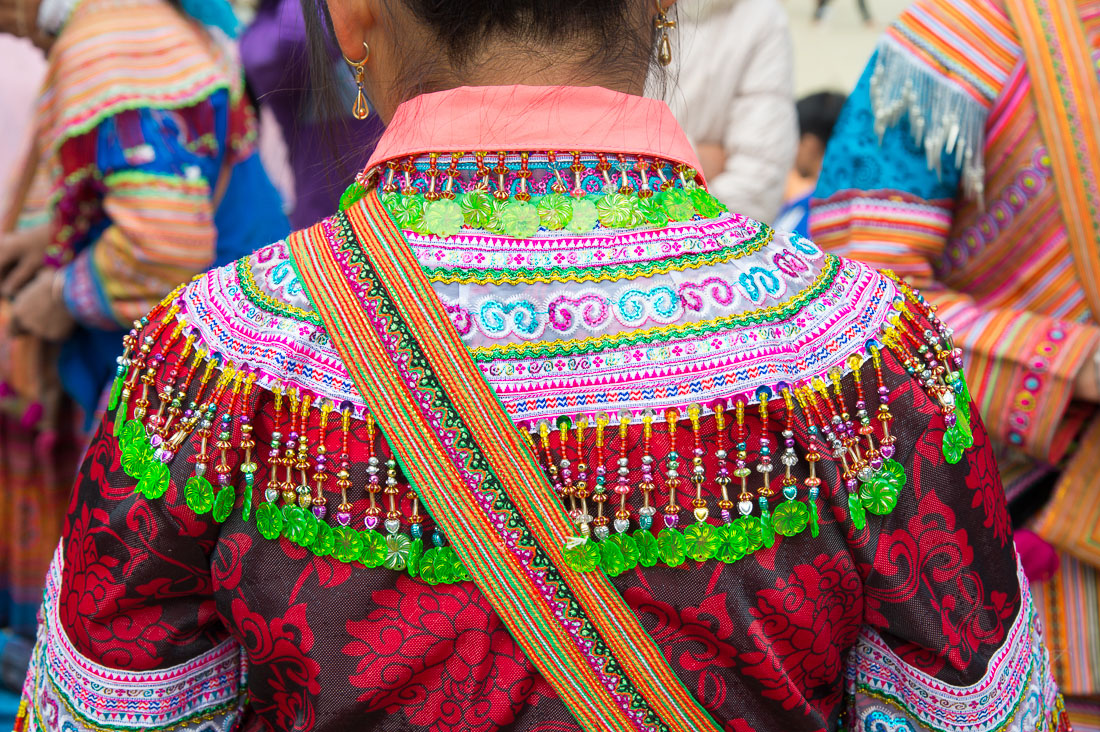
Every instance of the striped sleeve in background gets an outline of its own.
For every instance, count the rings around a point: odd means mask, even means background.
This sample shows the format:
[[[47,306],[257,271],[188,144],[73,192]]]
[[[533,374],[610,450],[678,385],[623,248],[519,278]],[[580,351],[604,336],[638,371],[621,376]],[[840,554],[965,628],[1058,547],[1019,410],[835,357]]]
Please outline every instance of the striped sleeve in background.
[[[919,0],[888,30],[841,116],[828,149],[811,216],[811,231],[818,244],[830,251],[896,271],[924,291],[956,333],[956,340],[966,353],[968,378],[986,423],[995,437],[1049,463],[1060,461],[1088,415],[1070,407],[1073,382],[1100,341],[1077,282],[1036,125],[1020,49],[1004,11],[993,3],[953,3],[942,0]]]

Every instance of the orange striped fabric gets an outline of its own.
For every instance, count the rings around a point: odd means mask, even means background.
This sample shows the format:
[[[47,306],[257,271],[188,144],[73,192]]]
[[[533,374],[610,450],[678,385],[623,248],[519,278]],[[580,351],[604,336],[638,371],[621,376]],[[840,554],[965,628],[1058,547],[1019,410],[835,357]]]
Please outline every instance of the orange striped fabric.
[[[1056,663],[1056,676],[1067,694],[1100,694],[1100,649],[1095,647],[1100,614],[1096,599],[1096,566],[1100,566],[1100,491],[1095,462],[1100,450],[1100,423],[1093,418],[1094,407],[1073,402],[1074,381],[1100,344],[1099,314],[1086,295],[1086,282],[1100,262],[1098,239],[1093,234],[1085,248],[1074,248],[1066,221],[1076,204],[1062,195],[1052,150],[1041,123],[1040,106],[1064,117],[1065,105],[1039,93],[1025,54],[1026,41],[1014,28],[1003,2],[921,0],[888,32],[892,43],[906,42],[906,53],[937,76],[930,96],[962,90],[988,109],[983,122],[983,197],[967,197],[963,191],[943,191],[944,198],[926,199],[906,190],[852,177],[825,200],[815,202],[811,227],[822,248],[901,272],[920,286],[956,334],[956,342],[966,352],[968,383],[991,433],[1011,448],[1009,461],[1020,475],[1029,473],[1025,453],[1045,463],[1060,462],[1077,443],[1054,496],[1036,525],[1040,534],[1063,552],[1063,572],[1049,585],[1036,585]],[[1090,65],[1095,83],[1100,49],[1100,0],[1061,2],[1011,0],[1021,6],[1055,5],[1078,16],[1085,47],[1076,47],[1077,62]],[[837,132],[852,139],[876,134],[869,121]],[[922,151],[913,150],[913,168],[925,168]],[[850,165],[851,160],[826,160],[826,167]]]
[[[1100,574],[1096,568],[1071,557],[1063,557],[1059,571],[1049,581],[1032,583],[1031,588],[1033,599],[1041,619],[1045,642],[1049,651],[1053,672],[1065,697],[1095,695],[1100,683],[1100,636],[1092,630],[1100,626]]]
[[[1039,124],[1048,153],[1064,222],[1082,285],[1093,314],[1100,315],[1100,157],[1100,81],[1097,64],[1076,6],[1063,0],[1007,0],[1007,7],[1023,42]]]
[[[172,108],[191,105],[218,90],[229,88],[235,100],[243,94],[243,80],[231,53],[218,47],[207,32],[162,0],[84,0],[78,3],[50,52],[49,65],[36,116],[38,136],[56,150],[67,139],[93,129],[101,120],[133,105],[135,98],[145,107]]]
[[[93,246],[80,255],[90,257],[108,305],[117,321],[125,325],[140,317],[173,286],[208,268],[215,260],[216,234],[210,187],[204,179],[189,181],[178,177],[129,171],[109,176],[105,182],[108,192],[104,201],[104,210],[111,223]]]
[[[916,0],[886,32],[888,37],[929,67],[936,69],[950,82],[965,90],[970,96],[988,106],[1018,59],[1018,49],[1011,24],[999,2],[944,2],[940,0]]]

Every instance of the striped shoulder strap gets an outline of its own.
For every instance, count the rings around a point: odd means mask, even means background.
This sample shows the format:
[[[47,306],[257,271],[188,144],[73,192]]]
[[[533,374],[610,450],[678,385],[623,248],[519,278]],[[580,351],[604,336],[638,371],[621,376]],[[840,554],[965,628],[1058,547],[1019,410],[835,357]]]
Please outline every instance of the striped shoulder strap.
[[[585,730],[716,730],[720,728],[683,685],[602,570],[578,573],[564,562],[562,548],[571,531],[567,515],[532,456],[529,444],[513,424],[464,346],[399,229],[373,192],[345,213],[290,238],[290,249],[298,274],[332,340],[404,472],[473,579],[522,648]]]
[[[1081,283],[1094,317],[1100,317],[1100,78],[1079,12],[1077,0],[1007,0],[1006,5],[1024,50],[1042,135],[1048,151],[1063,218]]]

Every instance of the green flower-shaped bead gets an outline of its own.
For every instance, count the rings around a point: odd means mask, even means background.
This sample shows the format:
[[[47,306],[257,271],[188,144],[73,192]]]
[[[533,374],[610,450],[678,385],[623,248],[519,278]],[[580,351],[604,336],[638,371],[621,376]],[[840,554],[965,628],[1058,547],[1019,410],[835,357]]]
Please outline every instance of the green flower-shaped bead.
[[[152,450],[143,439],[135,442],[122,449],[120,461],[124,472],[132,478],[139,480],[145,474],[145,467],[153,460]]]
[[[660,558],[660,553],[657,541],[653,535],[649,530],[640,529],[634,532],[633,536],[638,552],[639,557],[638,562],[645,567],[652,567],[656,565]]]
[[[772,513],[772,525],[775,532],[785,537],[792,537],[802,532],[807,527],[810,517],[810,511],[804,503],[796,500],[788,500],[777,505]]]
[[[170,476],[168,467],[157,459],[150,459],[145,464],[144,470],[134,490],[149,499],[156,499],[162,497],[166,492],[170,484]]]
[[[284,510],[284,535],[292,542],[304,548],[311,546],[316,538],[318,521],[311,511],[294,506],[290,511]]]
[[[598,545],[601,553],[600,565],[606,574],[611,577],[617,576],[626,570],[626,562],[620,549],[616,543],[605,540]]]
[[[635,568],[639,562],[639,551],[635,539],[627,534],[615,534],[608,538],[607,541],[613,543],[619,548],[624,560],[624,571],[629,571]]]
[[[859,495],[851,492],[848,496],[848,502],[849,510],[853,526],[857,530],[862,531],[866,526],[866,513],[861,499]]]
[[[146,442],[146,434],[144,428],[139,420],[135,419],[131,419],[126,421],[121,430],[118,438],[118,442],[121,449],[125,450],[126,448],[139,442]]]
[[[459,204],[453,200],[445,198],[429,202],[426,206],[424,212],[424,224],[429,232],[443,238],[447,238],[452,236],[462,229],[464,222],[463,210]]]
[[[564,550],[563,554],[567,565],[574,571],[580,573],[588,572],[594,570],[599,564],[601,557],[601,553],[599,548],[593,541],[586,541],[585,543]]]
[[[567,230],[573,233],[586,233],[591,231],[595,228],[598,221],[598,216],[596,204],[591,200],[587,198],[581,198],[579,199],[574,199],[572,204],[573,210],[573,214],[571,219],[566,227]]]
[[[596,202],[598,220],[604,227],[613,228],[624,228],[633,225],[637,214],[637,198],[616,192],[612,192],[605,195]]]
[[[945,431],[943,438],[942,449],[943,454],[946,461],[951,464],[957,464],[961,459],[963,454],[967,448],[973,444],[973,438],[971,433],[967,433],[961,430],[958,421],[954,426]]]
[[[424,212],[424,199],[417,195],[395,195],[387,206],[388,211],[400,227],[407,230],[420,231],[424,230],[423,216]]]
[[[467,226],[477,229],[488,229],[497,206],[495,199],[489,194],[482,191],[472,191],[459,197],[459,203]]]
[[[361,550],[358,560],[368,568],[380,568],[386,560],[388,551],[385,538],[381,533],[375,530],[366,530],[361,533]]]
[[[656,196],[650,196],[639,200],[637,207],[638,212],[641,218],[650,225],[656,227],[662,227],[668,224],[669,220],[668,214],[660,204],[660,199]]]
[[[711,525],[701,522],[697,522],[686,527],[683,532],[686,543],[686,554],[696,561],[706,561],[714,557],[719,549],[720,539],[717,533]]]
[[[687,543],[683,534],[674,528],[665,528],[660,531],[657,541],[661,559],[668,567],[676,567],[683,563],[686,557]]]
[[[335,542],[333,530],[330,525],[323,521],[319,521],[317,527],[317,533],[313,543],[310,547],[311,552],[317,556],[330,556],[334,550]]]
[[[886,515],[893,511],[896,505],[899,493],[906,483],[907,479],[903,466],[895,460],[889,458],[873,476],[871,480],[862,487],[862,503],[867,512],[877,515]]]
[[[388,569],[400,571],[405,569],[408,563],[411,547],[411,540],[407,536],[400,534],[392,534],[386,537],[386,542],[387,554],[383,565]]]
[[[184,492],[186,502],[189,508],[196,514],[205,514],[211,510],[214,499],[214,493],[212,485],[206,478],[198,476],[192,476],[185,485]]]
[[[218,491],[214,501],[213,510],[213,517],[216,522],[221,523],[227,519],[235,506],[236,498],[236,492],[233,486],[226,485]]]
[[[693,203],[695,209],[703,218],[712,218],[716,217],[724,211],[725,207],[711,194],[705,188],[697,187],[690,190],[689,194]]]
[[[559,193],[550,193],[539,200],[537,206],[542,226],[548,230],[555,231],[564,228],[573,216],[573,202],[570,197]]]
[[[730,532],[730,540],[736,553],[742,556],[750,554],[760,549],[763,545],[763,533],[759,518],[751,515],[738,517],[732,524]]]
[[[418,575],[421,580],[427,584],[434,585],[439,583],[436,572],[437,564],[440,548],[434,547],[425,551],[419,562],[418,571]]]
[[[512,200],[503,205],[500,215],[500,222],[504,234],[509,237],[519,239],[531,238],[540,228],[540,220],[538,208],[526,201]]]
[[[268,502],[263,502],[256,510],[256,521],[257,529],[264,538],[269,539],[275,539],[279,537],[282,531],[283,523],[283,516],[275,504]]]
[[[422,539],[417,538],[412,540],[410,544],[406,568],[410,576],[416,577],[419,573],[419,564],[424,552]]]
[[[736,523],[730,523],[719,527],[716,532],[719,538],[719,544],[714,557],[725,563],[733,563],[744,557],[742,547],[748,543],[743,537],[743,531]]]
[[[338,561],[349,563],[358,559],[362,552],[362,540],[359,532],[349,527],[341,526],[334,529],[334,546],[333,555]]]
[[[340,197],[338,205],[338,209],[341,213],[345,212],[361,200],[367,195],[367,190],[357,179],[347,187]]]
[[[469,578],[468,574],[466,571],[453,547],[448,546],[441,548],[441,561],[447,565],[445,571],[447,578],[447,582],[454,582],[463,581]]]
[[[659,194],[660,204],[670,219],[674,221],[689,221],[695,216],[695,207],[690,195],[682,189],[671,188]]]

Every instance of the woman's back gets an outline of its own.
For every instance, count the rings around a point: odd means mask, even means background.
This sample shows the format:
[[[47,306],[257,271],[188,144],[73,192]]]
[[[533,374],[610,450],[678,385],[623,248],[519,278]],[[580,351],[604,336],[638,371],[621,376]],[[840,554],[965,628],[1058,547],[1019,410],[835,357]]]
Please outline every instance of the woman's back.
[[[629,722],[585,720],[585,728],[661,728],[659,702],[636,669],[669,669],[679,683],[667,692],[732,730],[1059,728],[1057,698],[1014,550],[996,467],[946,333],[913,292],[859,264],[822,254],[812,243],[726,212],[695,182],[690,150],[664,105],[599,89],[501,87],[430,94],[399,110],[361,182],[370,195],[345,213],[195,281],[173,295],[130,336],[114,402],[81,474],[47,595],[46,625],[28,684],[32,720],[106,726],[141,717],[143,727],[162,728],[188,720],[253,729],[574,730],[585,708],[553,675],[559,652],[595,670],[600,690]],[[483,429],[454,370],[438,355],[432,312],[444,314],[499,401],[482,401],[485,419],[505,415],[531,438],[527,449],[508,452],[474,438]],[[371,410],[371,380],[387,369],[406,375],[412,401],[426,417]],[[536,460],[544,477],[536,484],[493,491],[493,478]],[[557,509],[573,527],[564,547],[536,541]],[[605,574],[625,605],[599,608],[585,595]],[[619,639],[647,636],[658,653],[635,663]],[[410,447],[430,444],[400,429],[409,425],[436,434],[442,449],[413,456]],[[430,475],[453,470],[465,478],[430,496]],[[529,645],[539,632],[567,639],[565,650]],[[486,569],[503,556],[516,573],[500,579]],[[353,332],[357,318],[374,325],[378,341]],[[379,349],[353,360],[349,344],[369,342]],[[508,587],[530,587],[533,596],[506,597]],[[550,513],[525,511],[528,494]],[[401,268],[403,250],[420,269]]]

